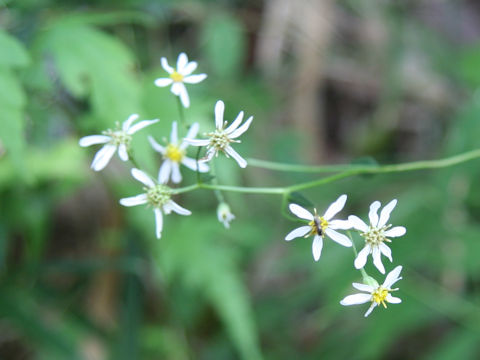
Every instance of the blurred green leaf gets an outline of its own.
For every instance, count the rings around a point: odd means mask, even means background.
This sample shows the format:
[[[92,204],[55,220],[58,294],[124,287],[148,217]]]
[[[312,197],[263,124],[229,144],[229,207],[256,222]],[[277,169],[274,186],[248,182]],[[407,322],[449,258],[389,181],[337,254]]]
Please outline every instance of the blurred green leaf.
[[[21,43],[13,37],[1,29],[0,30],[0,67],[7,67],[24,66],[28,65],[29,61],[29,57],[27,52]]]

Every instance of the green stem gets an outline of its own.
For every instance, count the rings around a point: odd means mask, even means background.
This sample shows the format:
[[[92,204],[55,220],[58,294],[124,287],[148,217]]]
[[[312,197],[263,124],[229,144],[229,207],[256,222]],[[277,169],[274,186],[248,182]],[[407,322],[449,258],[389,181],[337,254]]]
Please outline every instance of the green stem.
[[[128,153],[128,157],[130,162],[132,163],[135,168],[140,169],[140,167],[138,163],[135,158],[132,150],[129,150]]]
[[[210,171],[213,177],[212,181],[213,185],[217,186],[219,185],[215,163],[215,159],[212,159],[214,160],[210,162]],[[223,193],[218,189],[215,189],[213,190],[219,204],[223,202],[225,202]]]
[[[184,127],[187,131],[188,130],[188,126],[186,122],[185,117],[184,109],[179,96],[176,96],[177,100],[178,109],[179,113],[180,125]]]

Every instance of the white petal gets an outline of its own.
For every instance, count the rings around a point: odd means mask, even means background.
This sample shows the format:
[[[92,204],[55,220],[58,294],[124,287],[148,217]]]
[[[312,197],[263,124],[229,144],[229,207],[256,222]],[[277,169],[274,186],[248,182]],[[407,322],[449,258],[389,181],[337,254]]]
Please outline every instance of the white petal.
[[[176,69],[178,73],[183,74],[184,69],[185,67],[188,63],[188,59],[187,55],[183,52],[179,54],[177,61],[177,65]]]
[[[380,249],[376,246],[375,245],[372,249],[372,254],[373,262],[376,268],[383,274],[385,274],[385,269],[381,259],[381,254]]]
[[[160,209],[156,208],[154,210],[156,226],[156,236],[159,240],[161,237],[161,236],[163,225],[163,215]]]
[[[118,154],[121,160],[124,161],[128,161],[129,157],[128,156],[127,148],[125,144],[120,144],[118,148]]]
[[[382,254],[386,256],[390,261],[391,262],[393,261],[391,253],[391,250],[386,244],[382,243],[379,246],[379,248]]]
[[[177,184],[181,182],[182,181],[182,177],[179,168],[179,164],[175,162],[173,162],[171,163],[172,171],[172,182]]]
[[[243,119],[244,113],[242,110],[237,116],[235,120],[225,129],[225,133],[229,134],[238,128]]]
[[[311,228],[310,226],[302,226],[293,230],[286,235],[285,240],[287,241],[291,241],[292,239],[305,236],[306,234],[310,232]]]
[[[380,208],[381,204],[379,201],[374,201],[370,206],[369,215],[370,223],[373,227],[377,227],[378,221],[378,209]]]
[[[371,251],[371,249],[370,245],[367,244],[358,254],[356,258],[355,257],[354,265],[356,269],[360,269],[364,267],[367,261],[367,258]]]
[[[166,150],[164,147],[157,143],[155,139],[151,136],[148,136],[148,139],[153,149],[158,152],[162,154],[162,155],[165,154]]]
[[[387,294],[386,299],[386,301],[393,304],[397,304],[402,302],[402,300],[401,299],[397,297],[393,297],[391,294]]]
[[[180,96],[180,94],[185,87],[182,82],[174,82],[171,88],[171,92],[175,95]]]
[[[210,140],[206,139],[191,139],[185,138],[184,141],[189,144],[195,146],[205,146],[209,144],[210,142]]]
[[[154,84],[158,87],[165,87],[171,85],[173,83],[173,79],[169,78],[157,78],[154,82]]]
[[[175,71],[174,70],[168,63],[167,59],[164,57],[162,57],[161,60],[161,64],[165,71],[166,71],[170,74],[171,74]]]
[[[158,182],[162,184],[166,184],[168,182],[170,175],[171,171],[172,163],[169,159],[166,159],[162,164],[159,170],[158,178]]]
[[[316,234],[312,243],[312,253],[315,261],[318,261],[320,258],[323,246],[323,239],[321,236],[317,235]]]
[[[347,230],[352,228],[352,225],[349,220],[340,220],[336,219],[338,220],[333,220],[329,221],[329,228],[336,230],[336,229],[341,230]]]
[[[347,195],[343,194],[336,201],[330,205],[325,213],[324,217],[327,221],[333,218],[336,214],[342,210],[344,206],[347,199]]]
[[[85,147],[90,146],[96,144],[103,144],[109,142],[111,139],[111,137],[104,135],[90,135],[92,136],[87,136],[83,137],[79,140],[79,144],[81,147]]]
[[[367,224],[362,220],[358,217],[354,215],[351,215],[347,218],[355,229],[363,232],[367,232],[369,228]]]
[[[346,247],[350,247],[352,246],[352,242],[351,241],[347,236],[329,228],[328,227],[325,231],[326,235],[330,237],[333,240],[341,245],[345,246]]]
[[[137,114],[133,114],[129,116],[126,121],[123,122],[122,126],[122,130],[126,133],[134,121],[138,119],[139,117],[139,115]]]
[[[380,218],[377,227],[379,228],[383,227],[387,222],[393,209],[394,209],[397,203],[397,201],[398,200],[394,199],[385,206],[384,207],[381,212],[380,214]]]
[[[197,62],[193,61],[191,61],[184,67],[181,74],[184,76],[187,76],[191,74],[196,69],[198,65]]]
[[[156,119],[152,119],[154,120],[143,120],[129,128],[128,132],[126,132],[130,135],[131,135],[144,128],[145,127],[158,122],[160,120]]]
[[[114,154],[117,148],[116,146],[111,144],[107,144],[102,147],[96,154],[92,162],[91,167],[94,171],[99,171],[103,169],[108,163]]]
[[[190,169],[194,171],[197,171],[197,164],[196,160],[188,157],[183,157],[181,163]],[[202,173],[208,172],[209,170],[209,166],[206,164],[202,162],[198,162],[198,171]]]
[[[247,165],[247,161],[236,152],[231,146],[227,146],[225,149],[225,152],[233,158],[238,164],[241,168],[245,168]]]
[[[124,206],[130,207],[131,206],[135,206],[147,203],[147,194],[143,193],[145,194],[140,194],[136,196],[125,198],[120,199],[120,204]]]
[[[197,75],[192,75],[186,76],[183,80],[184,83],[195,84],[199,83],[208,77],[207,76],[206,74],[195,74]]]
[[[370,293],[371,294],[375,289],[374,287],[366,284],[360,283],[352,283],[352,286],[358,290]]]
[[[392,285],[396,282],[402,278],[399,276],[402,269],[402,266],[397,266],[387,275],[383,285],[386,288],[391,288]]]
[[[195,138],[199,130],[200,125],[198,124],[200,123],[196,122],[192,124],[188,130],[187,134],[184,139],[191,139]],[[188,145],[189,144],[182,140],[182,142],[180,146],[181,149],[185,149]]]
[[[144,172],[138,169],[134,168],[131,171],[131,173],[134,178],[148,187],[153,187],[156,185],[155,184],[151,178]]]
[[[302,207],[296,204],[293,203],[289,205],[289,208],[292,213],[298,217],[307,220],[313,220],[313,215],[308,211]]]
[[[394,227],[384,232],[384,235],[387,237],[399,237],[405,235],[406,231],[406,228],[402,226],[396,226],[398,227]]]
[[[185,86],[184,87],[183,83],[180,83],[181,87],[181,89],[179,93],[180,99],[182,104],[185,108],[189,108],[190,104],[189,96]]]
[[[367,311],[364,316],[364,317],[368,317],[373,310],[377,305],[376,301],[375,303],[374,301]]]
[[[245,123],[244,123],[234,131],[230,134],[228,136],[233,139],[234,139],[238,137],[244,133],[246,131],[247,131],[253,120],[253,116],[252,116],[250,117],[249,117]]]
[[[219,129],[223,128],[223,120],[225,105],[223,101],[219,100],[218,100],[215,105],[215,110],[214,108],[215,116],[215,125],[217,129]]]
[[[172,210],[178,214],[183,215],[191,215],[191,211],[188,210],[182,207],[173,201],[171,199],[168,203]]]
[[[174,145],[177,145],[178,143],[178,131],[177,122],[173,120],[171,133],[170,136],[170,143]]]
[[[208,149],[204,158],[200,159],[199,158],[199,162],[207,162],[211,160],[217,154],[217,150],[216,152],[215,148],[212,148]]]
[[[341,299],[340,304],[345,306],[363,304],[368,302],[371,301],[371,294],[354,294],[346,297],[342,300]]]

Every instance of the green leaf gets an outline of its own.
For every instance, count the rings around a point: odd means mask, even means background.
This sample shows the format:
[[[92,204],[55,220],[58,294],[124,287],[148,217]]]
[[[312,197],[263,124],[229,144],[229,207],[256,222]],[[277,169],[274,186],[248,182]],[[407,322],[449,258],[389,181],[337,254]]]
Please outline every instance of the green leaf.
[[[12,67],[16,66],[19,67],[28,65],[29,61],[29,57],[27,52],[21,43],[15,38],[10,35],[4,31],[0,29],[0,67]]]
[[[4,99],[0,98],[0,140],[1,142],[0,146],[4,146],[7,151],[7,154],[10,158],[13,165],[13,169],[23,176],[26,174],[24,163],[25,142],[24,133],[24,117],[23,112],[21,109],[13,107],[4,103]],[[0,89],[2,86],[2,82],[0,78]]]

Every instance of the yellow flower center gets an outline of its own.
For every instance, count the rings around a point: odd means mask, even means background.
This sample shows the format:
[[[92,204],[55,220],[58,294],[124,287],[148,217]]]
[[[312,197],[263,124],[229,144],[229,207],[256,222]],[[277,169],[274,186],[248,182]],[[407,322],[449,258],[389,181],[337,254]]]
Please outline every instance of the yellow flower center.
[[[369,230],[367,232],[359,234],[365,239],[366,243],[374,246],[378,246],[380,243],[385,242],[391,242],[391,240],[386,237],[384,233],[392,226],[388,225],[381,228],[378,228],[370,226]]]
[[[182,82],[184,78],[184,76],[179,73],[178,73],[175,69],[171,75],[170,73],[170,78],[175,82]]]
[[[325,230],[327,229],[329,222],[322,217],[319,217],[316,213],[316,209],[315,212],[314,219],[307,224],[312,228],[310,232],[307,236],[312,236],[316,234],[321,236],[324,237],[325,235]]]
[[[381,286],[380,285],[372,294],[372,301],[376,302],[378,304],[382,304],[385,308],[387,307],[385,301],[388,294],[389,294],[389,290],[386,289]]]
[[[165,157],[169,159],[174,162],[180,162],[183,158],[185,154],[184,150],[180,149],[178,146],[172,144],[168,144],[166,148],[166,150]]]

